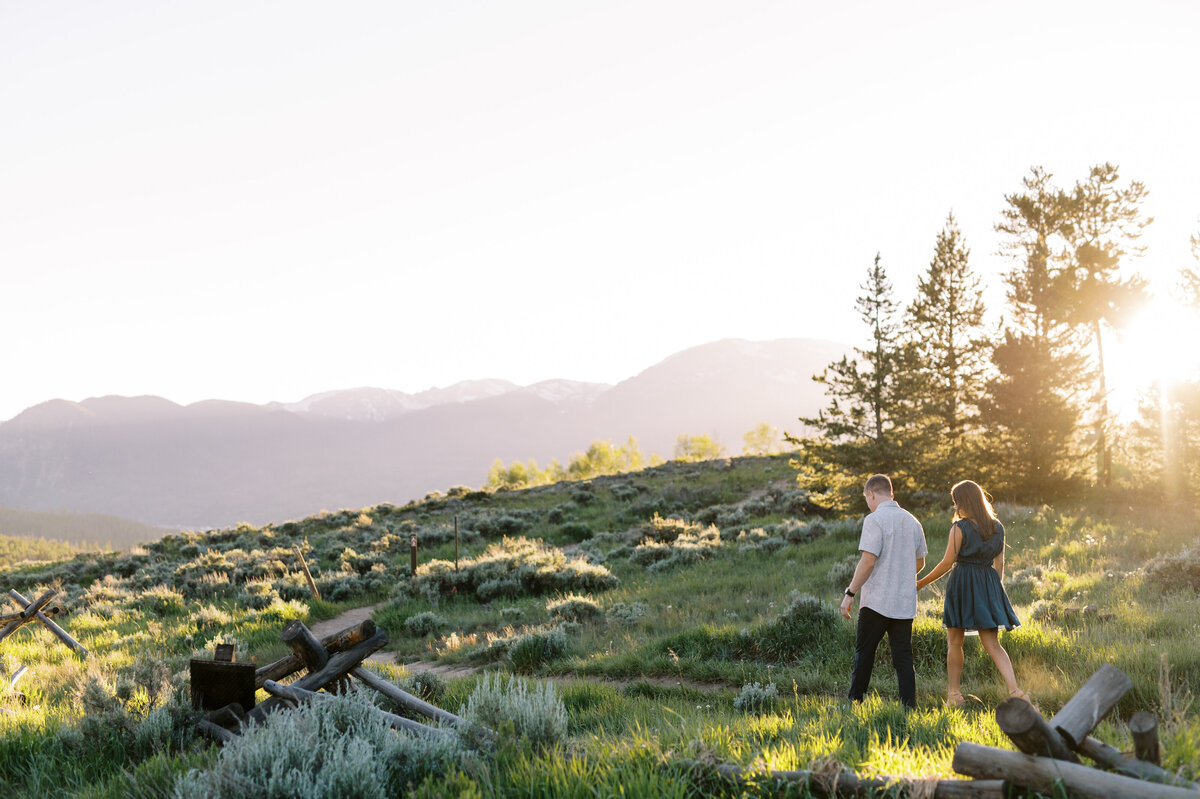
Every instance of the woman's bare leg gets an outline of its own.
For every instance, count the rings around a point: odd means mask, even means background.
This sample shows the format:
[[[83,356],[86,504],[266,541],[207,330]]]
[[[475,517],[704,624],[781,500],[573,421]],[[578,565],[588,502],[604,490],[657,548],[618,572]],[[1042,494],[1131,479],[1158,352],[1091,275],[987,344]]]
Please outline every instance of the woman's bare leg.
[[[954,694],[961,693],[961,675],[964,661],[963,646],[965,631],[960,628],[947,628],[947,658],[948,694]]]
[[[1020,691],[1009,656],[998,640],[998,630],[980,630],[979,635],[981,643],[997,667],[1003,679],[1010,694]]]

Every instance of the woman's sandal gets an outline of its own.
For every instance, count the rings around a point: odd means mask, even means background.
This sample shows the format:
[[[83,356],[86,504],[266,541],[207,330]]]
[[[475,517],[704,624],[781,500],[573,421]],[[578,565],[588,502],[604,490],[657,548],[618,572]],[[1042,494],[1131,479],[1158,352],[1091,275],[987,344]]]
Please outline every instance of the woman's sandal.
[[[948,691],[946,704],[951,707],[962,707],[966,705],[966,700],[961,692],[957,691]]]

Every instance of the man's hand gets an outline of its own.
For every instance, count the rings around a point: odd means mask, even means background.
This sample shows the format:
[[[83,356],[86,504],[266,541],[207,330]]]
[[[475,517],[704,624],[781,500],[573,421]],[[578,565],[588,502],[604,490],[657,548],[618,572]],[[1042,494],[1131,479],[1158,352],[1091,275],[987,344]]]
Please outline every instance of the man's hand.
[[[841,615],[846,619],[851,619],[851,614],[850,610],[853,602],[853,598],[847,595],[844,595],[840,607]]]

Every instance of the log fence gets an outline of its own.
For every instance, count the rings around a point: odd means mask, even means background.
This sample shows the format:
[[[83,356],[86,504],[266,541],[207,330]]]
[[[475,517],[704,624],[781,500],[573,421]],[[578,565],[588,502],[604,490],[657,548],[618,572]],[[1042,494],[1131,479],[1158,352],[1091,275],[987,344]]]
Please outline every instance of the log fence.
[[[318,640],[301,621],[293,621],[284,628],[281,637],[292,653],[288,656],[255,670],[254,684],[271,695],[267,699],[248,709],[235,702],[207,713],[197,726],[203,735],[221,743],[235,740],[244,726],[252,721],[261,721],[277,710],[317,701],[327,701],[328,697],[360,684],[376,691],[401,707],[443,725],[467,727],[464,719],[414,696],[362,665],[368,656],[388,643],[388,635],[368,620]],[[379,716],[393,728],[413,734],[436,738],[448,734],[443,728],[426,724],[378,709]],[[303,675],[287,685],[279,681],[303,671]],[[495,738],[493,730],[481,729],[480,733],[486,738]]]

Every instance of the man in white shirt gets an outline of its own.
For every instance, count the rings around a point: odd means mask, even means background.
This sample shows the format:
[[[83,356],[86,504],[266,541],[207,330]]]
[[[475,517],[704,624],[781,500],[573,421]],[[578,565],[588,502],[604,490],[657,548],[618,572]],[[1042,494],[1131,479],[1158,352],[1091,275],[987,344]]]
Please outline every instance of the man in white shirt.
[[[896,670],[900,700],[906,707],[915,708],[915,673],[911,645],[912,623],[917,607],[916,575],[924,568],[927,546],[922,528],[918,520],[895,502],[891,481],[887,475],[877,474],[866,480],[864,497],[871,512],[864,520],[859,545],[862,555],[841,603],[841,614],[849,620],[854,597],[860,593],[855,652],[849,697],[859,702],[867,691],[877,648],[884,635],[888,636],[893,665]]]

